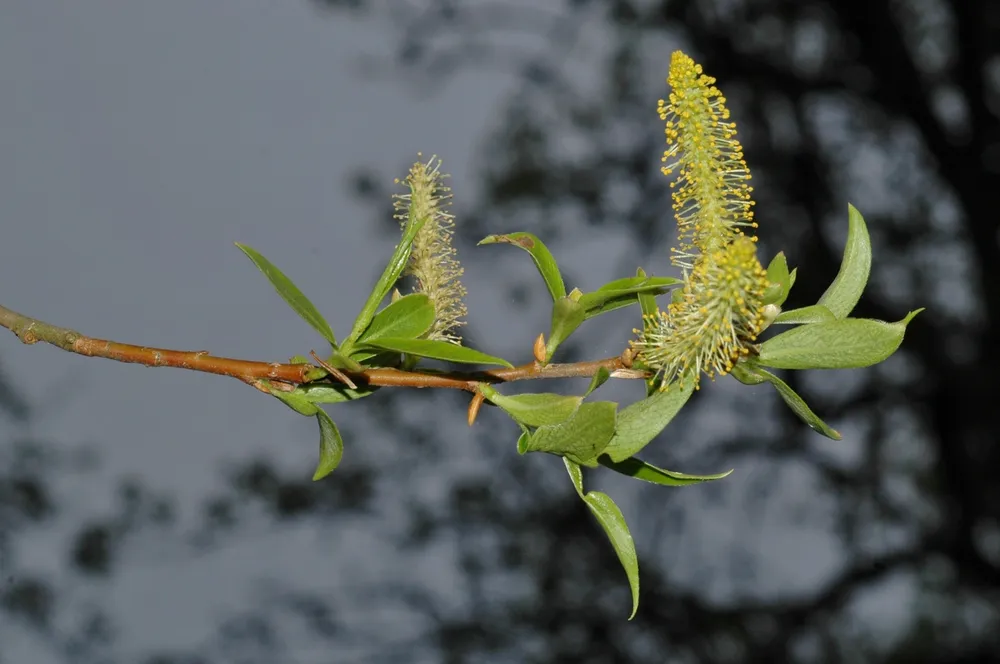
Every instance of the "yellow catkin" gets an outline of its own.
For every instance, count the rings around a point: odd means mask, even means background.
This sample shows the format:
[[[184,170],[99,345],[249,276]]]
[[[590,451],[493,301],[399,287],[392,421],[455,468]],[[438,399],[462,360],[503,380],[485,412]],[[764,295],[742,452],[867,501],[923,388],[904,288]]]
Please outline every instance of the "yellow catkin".
[[[665,389],[672,384],[688,385],[691,380],[697,388],[702,372],[712,379],[729,373],[738,359],[748,353],[748,347],[764,327],[763,304],[762,299],[768,284],[767,273],[756,258],[756,246],[750,238],[740,237],[724,247],[698,257],[685,283],[679,300],[645,318],[643,330],[634,330],[639,336],[631,345],[638,358],[662,377],[661,388]]]
[[[435,156],[426,162],[419,161],[413,165],[403,183],[410,191],[394,195],[395,216],[404,226],[409,219],[418,220],[423,219],[424,223],[413,242],[410,258],[404,274],[415,279],[414,291],[427,295],[434,307],[436,319],[425,338],[461,344],[461,337],[453,331],[464,323],[463,318],[468,313],[464,301],[466,290],[459,280],[464,271],[457,259],[452,243],[454,217],[446,211],[451,201],[450,189],[442,184],[441,163]]]
[[[729,373],[765,326],[763,295],[768,285],[767,275],[756,256],[755,239],[743,233],[754,228],[749,171],[723,96],[715,84],[691,58],[679,51],[672,55],[668,80],[672,90],[667,100],[659,100],[658,113],[665,122],[666,148],[662,168],[664,175],[678,174],[671,186],[673,207],[678,227],[679,247],[672,249],[672,262],[684,270],[684,285],[677,299],[665,309],[644,317],[644,329],[635,331],[639,337],[630,344],[636,360],[657,373],[662,390],[674,384],[697,386],[703,374],[713,378]]]
[[[692,269],[697,256],[722,247],[743,234],[743,228],[757,228],[753,218],[749,169],[743,157],[742,147],[736,137],[736,124],[730,121],[725,98],[714,84],[716,79],[703,73],[702,67],[681,51],[672,54],[668,80],[672,89],[668,100],[659,100],[658,113],[664,122],[667,147],[662,159],[664,175],[677,174],[677,179],[671,183],[673,206],[678,227],[679,247],[672,250],[672,262],[686,270]]]

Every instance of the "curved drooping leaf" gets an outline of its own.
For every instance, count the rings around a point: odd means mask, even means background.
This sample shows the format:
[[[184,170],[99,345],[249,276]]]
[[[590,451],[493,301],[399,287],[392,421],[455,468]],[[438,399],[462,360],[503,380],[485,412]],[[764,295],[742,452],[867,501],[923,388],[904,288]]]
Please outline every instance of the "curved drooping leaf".
[[[403,353],[415,356],[459,363],[497,365],[512,367],[510,363],[500,358],[492,356],[470,348],[443,341],[422,339],[407,339],[385,337],[367,341],[363,347]]]
[[[759,380],[771,383],[788,406],[798,417],[815,431],[834,440],[841,440],[842,436],[839,432],[829,426],[815,414],[802,398],[789,386],[777,376],[761,367],[752,365],[747,368],[751,374],[759,378]]]
[[[435,309],[428,296],[422,293],[412,293],[396,300],[377,313],[365,331],[356,342],[360,345],[368,341],[384,337],[403,338],[417,338],[426,332],[433,324],[435,316]]]
[[[567,296],[563,279],[555,259],[544,243],[531,233],[516,232],[506,234],[490,235],[479,242],[477,246],[482,245],[503,243],[520,247],[528,252],[536,265],[549,291],[554,302]]]
[[[824,305],[817,304],[806,307],[784,311],[777,316],[773,322],[776,324],[809,324],[836,320],[836,318],[830,310]]]
[[[344,446],[339,430],[331,418],[321,409],[317,409],[316,415],[320,430],[320,458],[312,479],[317,481],[330,474],[339,464],[342,458]]]
[[[402,239],[395,249],[382,274],[371,292],[355,321],[350,334],[343,344],[343,352],[348,355],[353,349],[354,343],[365,331],[370,325],[379,305],[394,286],[408,263],[414,239],[419,231],[428,219],[410,216],[404,228]]]
[[[564,463],[578,494],[598,521],[608,537],[626,573],[632,596],[632,609],[629,620],[633,618],[637,612],[639,600],[639,580],[638,561],[634,542],[622,513],[618,507],[610,497],[602,492],[594,491],[584,493],[580,466],[565,458]]]
[[[666,391],[660,391],[623,409],[618,413],[616,431],[604,451],[614,462],[620,462],[638,453],[662,431],[689,399],[694,390],[693,383],[685,386],[671,385]]]
[[[236,246],[254,263],[288,305],[304,320],[318,332],[336,349],[337,345],[336,339],[331,327],[313,304],[290,279],[267,259],[253,248],[237,242]]]
[[[597,456],[605,449],[615,430],[615,416],[617,404],[610,402],[593,402],[581,404],[569,419],[558,424],[542,426],[536,430],[519,450],[522,454],[528,452],[546,452],[563,456],[578,464],[595,466]]]
[[[764,366],[787,369],[829,369],[866,367],[883,361],[895,352],[902,342],[907,324],[922,308],[908,314],[902,321],[891,323],[876,320],[849,318],[800,326],[776,336],[761,345],[757,361]]]
[[[825,306],[839,319],[846,318],[858,302],[867,283],[871,264],[871,247],[869,234],[862,215],[854,206],[849,204],[849,223],[848,234],[841,265],[836,277],[817,303]]]
[[[652,483],[667,486],[685,486],[709,481],[722,479],[730,475],[733,471],[732,469],[721,473],[705,475],[693,475],[659,468],[633,456],[616,463],[608,455],[604,454],[597,459],[600,464],[614,471],[633,478]]]
[[[550,335],[546,345],[546,362],[551,359],[558,346],[576,330],[585,319],[585,310],[578,302],[568,296],[555,301],[553,306]]]
[[[568,396],[551,393],[533,393],[505,396],[489,384],[481,384],[479,389],[485,398],[506,412],[523,425],[534,427],[558,424],[567,420],[575,413],[583,400],[583,396]]]

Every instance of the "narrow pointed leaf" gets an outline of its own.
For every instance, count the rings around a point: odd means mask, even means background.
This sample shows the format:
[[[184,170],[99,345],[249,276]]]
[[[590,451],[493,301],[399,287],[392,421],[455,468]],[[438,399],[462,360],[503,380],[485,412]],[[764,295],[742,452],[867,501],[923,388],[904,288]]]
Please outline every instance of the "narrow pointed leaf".
[[[579,303],[584,307],[586,319],[602,313],[634,304],[636,300],[634,296],[638,293],[648,293],[654,296],[665,292],[669,287],[682,283],[679,279],[668,277],[630,277],[617,280],[604,285],[596,291],[580,296]]]
[[[564,456],[576,463],[587,465],[596,465],[595,459],[606,447],[615,430],[615,416],[617,404],[609,402],[582,403],[570,419],[559,424],[539,427],[531,436],[525,447],[524,452],[546,452]]]
[[[415,356],[459,363],[497,365],[512,367],[510,363],[500,358],[492,356],[470,348],[443,341],[420,339],[406,339],[385,337],[366,342],[363,347],[406,353]]]
[[[554,302],[553,307],[550,335],[546,345],[546,361],[551,359],[558,346],[576,330],[585,319],[585,310],[578,302],[569,297],[564,297]]]
[[[336,338],[330,326],[310,300],[306,297],[290,279],[268,260],[253,248],[240,243],[234,243],[252,261],[269,281],[278,293],[293,310],[335,348],[337,348]]]
[[[807,324],[837,320],[830,310],[824,305],[817,304],[811,306],[785,311],[778,315],[774,320],[774,324]]]
[[[317,481],[328,475],[338,467],[343,455],[343,441],[336,425],[325,411],[318,409],[316,415],[320,430],[320,458],[312,479]]]
[[[815,431],[834,440],[841,440],[842,436],[839,432],[829,426],[815,414],[802,398],[788,385],[778,377],[760,366],[750,368],[752,372],[773,385],[781,397],[789,407],[798,417]]]
[[[587,390],[584,395],[584,397],[589,396],[594,391],[608,380],[610,379],[610,373],[608,369],[604,367],[600,367],[595,373]]]
[[[639,578],[638,561],[634,542],[622,512],[611,498],[607,494],[597,491],[591,491],[586,494],[584,500],[608,536],[627,576],[632,596],[632,609],[628,619],[631,620],[637,612],[639,601]]]
[[[428,296],[421,293],[414,293],[399,298],[390,304],[374,316],[369,326],[358,340],[358,344],[362,344],[367,341],[383,337],[406,338],[417,338],[426,332],[433,325],[435,314],[435,309]]]
[[[618,413],[616,430],[610,442],[604,451],[615,463],[636,455],[664,429],[689,399],[694,389],[692,384],[682,387],[674,384],[664,391],[657,391],[653,395],[634,403],[623,409]]]
[[[871,264],[871,247],[869,234],[862,215],[853,205],[849,205],[849,222],[848,235],[840,269],[835,279],[817,303],[824,305],[839,319],[846,318],[858,302],[867,283]]]
[[[890,323],[876,320],[851,318],[800,326],[776,336],[762,344],[757,360],[760,365],[776,368],[793,369],[830,369],[866,367],[883,361],[895,352],[902,342],[907,324],[922,309],[910,313],[902,322]]]
[[[527,251],[535,263],[549,291],[554,302],[567,296],[564,282],[554,257],[545,245],[533,234],[521,232],[487,236],[477,244],[479,245],[495,244],[502,243],[517,246]]]
[[[506,412],[517,421],[527,426],[538,427],[557,424],[568,420],[576,411],[583,400],[583,396],[568,396],[550,393],[532,393],[509,396],[504,395],[490,385],[481,384],[480,391],[486,399]]]
[[[632,609],[629,617],[630,621],[637,612],[639,600],[639,578],[638,561],[634,542],[622,513],[613,500],[607,494],[597,491],[583,493],[582,472],[579,466],[568,459],[564,458],[564,462],[575,489],[604,530],[614,549],[627,576],[632,597]]]
[[[634,277],[627,277],[615,280],[607,283],[598,288],[596,292],[625,292],[634,293],[651,291],[676,285],[683,283],[682,280],[676,278],[663,276],[659,277],[642,274]]]
[[[606,453],[598,458],[600,464],[621,474],[640,480],[666,486],[685,486],[709,481],[722,479],[730,475],[733,470],[715,474],[703,475],[692,475],[659,468],[637,458],[633,457],[617,462],[613,461]]]
[[[380,303],[393,288],[408,263],[414,239],[419,231],[426,222],[426,218],[419,219],[411,217],[404,228],[403,235],[400,242],[395,249],[382,274],[371,292],[357,318],[348,339],[344,343],[345,347],[344,352],[349,353],[355,341],[361,336],[371,323]]]

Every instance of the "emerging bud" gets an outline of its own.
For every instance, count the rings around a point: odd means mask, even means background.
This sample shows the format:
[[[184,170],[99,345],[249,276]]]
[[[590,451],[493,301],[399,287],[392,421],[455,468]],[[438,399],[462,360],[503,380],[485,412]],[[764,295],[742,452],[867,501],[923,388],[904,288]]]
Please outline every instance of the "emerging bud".
[[[441,161],[433,156],[427,163],[416,162],[403,182],[409,189],[409,193],[394,195],[395,216],[405,225],[408,219],[426,219],[414,240],[408,265],[403,274],[415,278],[414,291],[427,295],[435,309],[435,320],[427,335],[428,339],[446,341],[460,345],[461,339],[453,330],[464,324],[463,318],[467,312],[464,302],[466,290],[459,281],[464,271],[455,256],[456,252],[451,244],[454,222],[453,216],[446,211],[451,199],[450,189],[442,184],[443,175],[439,171]]]
[[[715,78],[703,74],[702,67],[681,51],[672,54],[668,80],[672,89],[668,101],[660,100],[657,107],[660,118],[666,122],[665,134],[668,147],[664,154],[662,171],[666,176],[678,170],[678,179],[671,184],[673,203],[678,228],[680,248],[672,250],[672,263],[686,270],[692,270],[698,255],[722,248],[743,234],[741,227],[757,228],[753,218],[749,169],[743,157],[742,147],[736,137],[736,124],[728,121],[729,113],[720,90],[714,86]]]

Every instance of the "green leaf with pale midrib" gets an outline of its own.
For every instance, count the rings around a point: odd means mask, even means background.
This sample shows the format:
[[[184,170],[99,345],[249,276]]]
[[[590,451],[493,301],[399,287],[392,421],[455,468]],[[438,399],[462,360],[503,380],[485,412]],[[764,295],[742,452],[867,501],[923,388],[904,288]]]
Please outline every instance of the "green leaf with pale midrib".
[[[592,402],[580,404],[571,418],[562,423],[539,427],[530,437],[522,452],[546,452],[567,457],[573,462],[588,465],[596,465],[595,458],[605,449],[615,430],[617,404],[610,402]]]
[[[869,234],[863,217],[855,207],[849,204],[849,222],[848,235],[840,268],[836,277],[817,303],[826,306],[839,320],[847,317],[860,299],[869,277],[871,262],[871,247]]]
[[[722,479],[730,475],[733,471],[732,469],[721,473],[705,475],[693,475],[659,468],[633,456],[618,462],[612,460],[608,455],[604,454],[598,458],[598,462],[602,465],[621,474],[643,481],[666,486],[684,486]]]
[[[354,323],[350,334],[343,344],[343,352],[350,353],[353,349],[353,345],[369,326],[380,304],[399,279],[409,260],[413,242],[417,234],[426,222],[427,218],[416,219],[411,214],[405,226],[402,239],[395,249],[382,274],[367,299]]]
[[[750,370],[753,374],[762,378],[773,385],[782,399],[794,413],[814,431],[834,440],[841,440],[840,432],[830,426],[816,415],[802,397],[797,394],[787,383],[762,367],[751,366]]]
[[[316,417],[320,428],[320,458],[312,479],[317,481],[328,475],[337,468],[342,459],[344,446],[339,430],[331,418],[321,409],[317,409]]]
[[[513,233],[490,235],[480,241],[478,245],[498,244],[502,243],[520,247],[529,253],[544,281],[554,302],[567,295],[564,282],[554,257],[542,241],[533,234],[524,232],[515,232]]]
[[[554,302],[551,323],[550,335],[546,345],[546,362],[551,359],[559,345],[569,337],[582,323],[585,319],[585,310],[580,304],[569,297],[564,297]]]
[[[836,320],[835,316],[826,306],[817,304],[802,308],[785,311],[778,315],[773,322],[776,324],[809,324]]]
[[[568,396],[551,393],[530,393],[508,396],[502,394],[490,385],[482,384],[479,391],[492,403],[506,412],[517,421],[527,426],[536,427],[556,424],[568,420],[576,411],[583,400],[583,396]]]
[[[460,363],[475,364],[500,365],[512,368],[511,364],[502,358],[494,357],[470,348],[443,341],[422,339],[405,339],[384,337],[366,342],[363,347],[406,353],[414,356]]]
[[[693,393],[693,383],[683,387],[672,385],[666,390],[660,391],[623,409],[618,413],[615,433],[604,452],[617,463],[637,454],[662,431],[676,415]]]
[[[253,248],[237,242],[236,246],[253,262],[269,281],[278,293],[290,307],[336,349],[337,345],[336,339],[331,327],[313,304],[290,279],[267,259]]]
[[[779,252],[772,260],[767,269],[767,277],[769,281],[769,286],[763,298],[763,304],[773,304],[779,306],[787,299],[791,286],[791,280],[787,265],[786,259],[783,252]]]
[[[757,361],[763,366],[787,369],[837,369],[866,367],[880,362],[892,355],[902,342],[907,324],[922,309],[910,313],[904,320],[895,323],[866,319],[849,318],[800,326],[776,336],[761,345]]]
[[[375,315],[368,327],[358,340],[359,345],[382,337],[401,338],[416,338],[424,334],[433,325],[435,314],[434,306],[426,294],[414,293],[402,297],[389,305]],[[358,354],[353,354],[357,360]]]
[[[564,463],[576,491],[598,521],[608,537],[626,573],[632,597],[632,609],[629,620],[633,618],[637,612],[639,600],[639,578],[638,561],[634,541],[630,533],[622,512],[608,495],[597,491],[583,493],[582,472],[579,466],[565,457]]]

